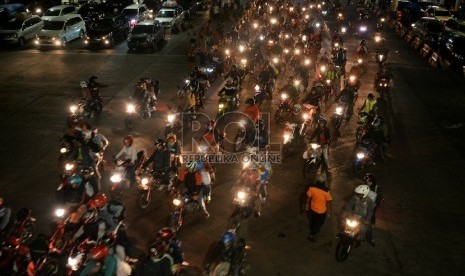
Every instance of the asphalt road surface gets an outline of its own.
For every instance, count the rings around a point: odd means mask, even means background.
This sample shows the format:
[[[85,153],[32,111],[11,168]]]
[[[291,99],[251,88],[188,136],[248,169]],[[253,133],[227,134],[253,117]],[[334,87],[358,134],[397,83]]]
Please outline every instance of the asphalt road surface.
[[[388,122],[390,126],[392,141],[387,150],[387,161],[371,168],[385,192],[385,201],[378,211],[374,233],[376,245],[374,249],[365,243],[352,251],[347,261],[341,264],[334,261],[338,215],[361,179],[352,170],[356,119],[341,127],[341,135],[332,146],[330,156],[333,169],[330,182],[333,199],[333,212],[318,235],[315,244],[306,240],[308,229],[305,215],[299,212],[299,198],[306,184],[301,175],[302,160],[300,152],[284,163],[275,165],[268,198],[260,218],[251,218],[241,227],[239,235],[245,238],[250,248],[248,252],[249,275],[462,275],[465,268],[464,240],[465,214],[462,199],[465,192],[464,132],[465,80],[457,75],[429,67],[414,50],[390,30],[384,32],[390,51],[389,60],[393,70],[394,78]],[[79,93],[79,82],[94,74],[107,86],[101,92],[105,101],[104,110],[100,117],[88,121],[110,139],[111,144],[106,153],[107,160],[122,147],[122,137],[130,133],[136,136],[136,146],[150,151],[154,140],[163,136],[167,106],[176,104],[176,87],[188,72],[186,49],[191,31],[172,35],[162,49],[154,53],[128,54],[126,44],[122,43],[110,50],[88,51],[80,41],[73,42],[64,50],[41,51],[31,47],[20,50],[7,49],[0,52],[0,128],[2,132],[0,139],[0,195],[16,210],[25,206],[32,208],[39,232],[50,234],[54,209],[57,205],[54,194],[58,181],[59,170],[57,160],[60,138],[66,129],[65,120],[68,106]],[[226,229],[228,216],[232,213],[232,185],[240,174],[240,165],[217,165],[217,180],[213,188],[212,202],[207,206],[212,217],[205,219],[200,212],[187,217],[180,233],[186,260],[192,267],[200,267],[211,244],[215,243]],[[164,226],[172,208],[170,200],[159,192],[148,209],[143,212],[136,207],[136,191],[132,190],[124,200],[127,211],[128,232],[140,250],[145,250],[157,231]],[[133,131],[126,130],[124,124],[124,107],[137,81],[141,76],[161,79],[161,94],[158,113],[152,118],[140,121]],[[372,51],[367,73],[363,77],[358,106],[365,100],[367,93],[373,90],[373,80],[377,65]],[[207,95],[206,113],[214,116],[217,106],[216,91],[221,88],[221,80],[216,80]],[[359,39],[349,34],[345,39],[349,59],[353,59]],[[282,127],[270,122],[272,142],[281,142]],[[249,76],[243,93],[251,95],[254,83]],[[193,24],[196,29],[207,17],[199,16]],[[283,86],[287,78],[287,73],[279,78],[277,87]],[[272,112],[277,106],[270,103],[262,112]],[[103,183],[106,189],[108,174],[107,170]],[[355,5],[347,8],[353,16]],[[329,51],[330,42],[326,40],[324,46]],[[330,108],[325,113],[328,117],[334,109]],[[375,42],[369,38],[368,47]],[[329,29],[335,22],[328,22]]]

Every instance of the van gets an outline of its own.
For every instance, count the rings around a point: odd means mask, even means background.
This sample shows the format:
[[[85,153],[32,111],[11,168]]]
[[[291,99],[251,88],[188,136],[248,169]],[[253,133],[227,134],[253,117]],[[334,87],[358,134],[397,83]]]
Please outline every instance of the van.
[[[44,24],[40,17],[24,13],[18,13],[15,19],[11,20],[6,24],[3,24],[0,28],[0,44],[15,44],[21,47],[29,40],[33,39],[39,32]]]
[[[86,33],[86,29],[85,22],[79,14],[67,14],[67,15],[56,17],[49,21],[45,21],[42,29],[39,33],[34,43],[38,46],[58,46],[65,47],[67,43],[75,39],[84,37]]]

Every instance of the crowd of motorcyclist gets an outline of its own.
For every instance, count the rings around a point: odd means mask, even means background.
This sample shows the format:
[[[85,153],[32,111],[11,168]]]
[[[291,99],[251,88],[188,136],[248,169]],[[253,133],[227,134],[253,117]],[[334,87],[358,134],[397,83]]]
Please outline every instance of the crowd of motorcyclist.
[[[194,112],[204,107],[205,94],[216,77],[224,77],[225,83],[218,93],[220,103],[231,105],[220,115],[240,109],[242,87],[245,76],[253,72],[257,77],[256,93],[246,99],[243,112],[251,123],[246,123],[247,132],[244,138],[250,155],[266,156],[269,131],[260,116],[260,105],[277,95],[292,108],[284,112],[286,119],[302,123],[301,119],[290,115],[296,106],[311,117],[304,135],[309,144],[315,142],[321,147],[322,156],[318,171],[331,171],[329,152],[332,140],[330,127],[323,114],[333,102],[344,105],[346,122],[351,120],[368,52],[367,40],[362,39],[356,51],[357,57],[349,72],[344,71],[347,59],[341,31],[334,31],[331,45],[338,44],[331,55],[322,49],[322,40],[325,36],[324,18],[318,13],[307,13],[304,8],[289,1],[279,1],[275,6],[259,0],[251,3],[231,32],[224,34],[221,26],[217,26],[218,39],[214,39],[210,25],[202,27],[199,43],[192,39],[187,53],[192,66],[189,78],[179,94],[185,101],[184,111]],[[110,142],[105,136],[86,122],[71,125],[63,137],[60,164],[63,168],[58,193],[62,201],[69,204],[64,215],[69,217],[66,228],[72,234],[65,247],[67,255],[82,250],[91,256],[79,274],[85,276],[98,270],[107,275],[130,275],[131,271],[136,275],[170,275],[179,271],[183,262],[182,250],[174,228],[162,228],[157,234],[156,241],[149,247],[149,256],[134,269],[129,265],[137,261],[126,256],[132,245],[123,230],[125,209],[121,203],[105,194],[101,186],[103,155]],[[188,160],[179,169],[182,146],[174,133],[156,139],[150,156],[139,156],[132,135],[123,137],[123,147],[113,158],[124,162],[125,175],[131,187],[138,185],[138,174],[149,167],[153,173],[157,172],[164,190],[176,189],[177,193],[196,198],[197,205],[207,219],[210,215],[206,207],[211,201],[211,184],[215,182],[214,167],[208,162]],[[374,214],[382,199],[381,189],[372,173],[364,176],[365,184],[358,186],[344,210],[362,218],[367,242],[374,247],[371,226],[374,221]],[[358,112],[364,128],[356,143],[363,144],[370,141],[382,161],[385,157],[385,146],[389,139],[385,122],[378,105],[382,98],[377,98],[370,92]],[[235,186],[249,188],[249,193],[254,195],[253,212],[257,218],[267,198],[267,188],[272,172],[270,162],[250,162],[244,169]],[[223,235],[215,252],[207,259],[207,269],[224,261],[230,265],[226,269],[233,275],[240,275],[246,242],[238,238],[233,228]],[[316,187],[326,193],[309,192],[305,210],[312,211],[309,239],[313,240],[324,221],[320,214],[330,214],[330,208],[314,208],[315,200],[332,201],[324,181],[318,181]],[[133,97],[140,106],[154,113],[159,92],[159,81],[144,77],[137,84]],[[97,77],[93,76],[81,85],[86,110],[90,110],[96,98],[101,102],[100,89],[105,86],[97,82]],[[216,120],[207,121],[204,137],[217,155],[221,152],[220,145],[223,135],[218,129]],[[4,230],[10,221],[11,211],[0,197],[0,230]],[[387,62],[379,62],[379,69],[375,79],[375,87],[382,78],[393,79]],[[277,77],[289,74],[287,83],[283,87],[275,89]],[[338,12],[341,7],[336,0],[331,6]],[[387,56],[388,50],[377,47],[377,51]],[[178,177],[176,184],[169,181],[174,174]],[[199,44],[207,50],[198,53]],[[17,249],[24,245],[12,244]]]

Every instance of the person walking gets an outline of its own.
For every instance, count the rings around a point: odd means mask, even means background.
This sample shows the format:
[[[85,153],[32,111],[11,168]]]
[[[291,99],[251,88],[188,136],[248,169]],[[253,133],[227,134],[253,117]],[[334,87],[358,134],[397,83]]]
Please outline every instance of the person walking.
[[[310,186],[307,192],[307,200],[305,208],[306,213],[309,221],[309,225],[310,231],[307,239],[313,242],[315,241],[315,236],[320,230],[325,221],[326,216],[330,216],[332,197],[327,187],[326,189],[324,182],[316,181],[314,186]]]

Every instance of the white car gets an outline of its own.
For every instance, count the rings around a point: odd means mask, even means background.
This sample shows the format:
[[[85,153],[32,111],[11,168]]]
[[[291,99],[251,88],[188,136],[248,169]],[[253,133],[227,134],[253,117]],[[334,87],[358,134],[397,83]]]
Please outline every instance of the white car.
[[[29,40],[35,37],[39,32],[42,28],[44,24],[40,17],[35,15],[24,14],[24,18],[17,17],[7,22],[7,23],[0,27],[0,43],[5,44],[13,44],[17,45],[21,47]]]
[[[85,22],[79,14],[67,14],[69,15],[60,16],[44,22],[44,25],[42,29],[39,33],[34,43],[35,45],[40,46],[46,46],[65,47],[67,43],[75,39],[84,37],[86,33],[86,29]]]
[[[185,13],[181,7],[177,6],[178,7],[164,7],[159,10],[155,19],[156,20],[160,21],[162,25],[165,29],[170,29],[173,31],[180,31],[184,22],[185,18]]]
[[[62,16],[68,14],[73,14],[77,13],[78,8],[76,6],[70,5],[58,5],[60,6],[55,6],[50,8],[46,11],[45,12],[41,18],[45,21],[50,20],[53,18],[60,16]]]

